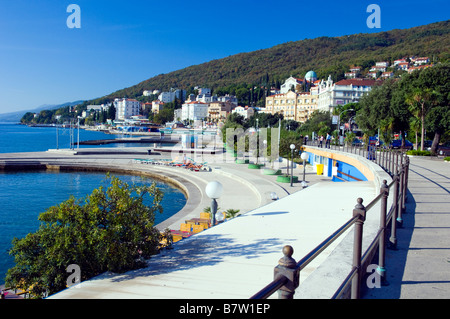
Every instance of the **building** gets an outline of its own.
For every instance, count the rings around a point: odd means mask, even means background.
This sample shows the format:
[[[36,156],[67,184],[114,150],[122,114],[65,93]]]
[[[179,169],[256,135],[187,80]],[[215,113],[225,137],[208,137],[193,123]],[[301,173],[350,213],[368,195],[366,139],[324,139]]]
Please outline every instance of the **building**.
[[[409,63],[405,61],[406,62],[400,62],[396,64],[396,67],[401,70],[407,71],[409,68]]]
[[[192,121],[203,120],[208,117],[208,104],[203,102],[193,101],[191,102],[185,103],[182,105],[181,112],[181,121]]]
[[[129,119],[133,116],[138,115],[140,114],[141,104],[140,102],[134,99],[117,99],[117,97],[114,101],[114,105],[116,109],[116,120],[122,120]]]
[[[247,119],[254,115],[255,111],[254,108],[248,106],[242,107],[244,106],[237,106],[237,107],[233,109],[231,113],[236,113],[242,116],[246,119]]]
[[[221,121],[226,119],[227,115],[231,113],[231,111],[237,106],[233,103],[229,102],[213,102],[209,104],[208,111],[208,117],[210,121],[215,122]]]
[[[313,112],[317,110],[318,104],[318,95],[312,91],[310,92],[299,93],[297,97],[297,108],[296,121],[303,123],[307,121],[311,116]]]
[[[152,113],[156,113],[157,114],[163,109],[164,105],[164,103],[158,100],[154,100],[156,101],[152,101],[151,106]]]
[[[408,69],[408,73],[411,73],[416,70],[420,70],[430,67],[431,67],[433,66],[428,64],[426,65],[420,65],[412,67],[411,67]]]
[[[232,95],[226,94],[225,96],[221,96],[217,98],[217,101],[220,102],[232,103],[233,104],[236,106],[238,106],[238,102],[237,97]]]
[[[368,93],[377,82],[373,79],[363,79],[359,78],[342,80],[334,84],[330,75],[326,81],[322,81],[319,85],[318,110],[323,111],[328,111],[332,112],[334,108],[340,105],[343,105],[354,102],[358,102],[363,95]]]
[[[260,111],[264,113],[274,114],[278,113],[283,115],[284,119],[290,120],[294,120],[300,122],[305,122],[309,118],[310,114],[316,110],[318,105],[318,95],[310,92],[298,93],[290,91],[284,94],[277,94],[266,97],[266,108]]]
[[[284,94],[293,89],[295,90],[293,91],[297,91],[297,86],[302,86],[305,79],[295,78],[291,76],[281,85],[280,92],[282,94]]]
[[[416,66],[421,65],[428,64],[429,62],[429,58],[427,57],[419,57],[414,59],[414,63]]]
[[[310,70],[312,71],[308,71],[305,76],[305,80],[311,83],[315,82],[317,79],[317,75],[314,71]]]
[[[176,89],[172,89],[168,92],[163,92],[159,94],[158,99],[159,100],[164,103],[169,103],[174,101],[175,99],[176,98],[181,100],[184,101],[186,97],[186,91],[184,90]]]

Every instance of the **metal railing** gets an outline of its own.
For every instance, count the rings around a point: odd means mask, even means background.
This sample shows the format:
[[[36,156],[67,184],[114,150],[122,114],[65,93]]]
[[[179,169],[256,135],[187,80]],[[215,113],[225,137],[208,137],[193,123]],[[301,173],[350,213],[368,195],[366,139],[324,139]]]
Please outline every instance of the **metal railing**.
[[[338,299],[349,295],[353,299],[360,299],[361,278],[363,274],[361,270],[370,263],[373,257],[378,253],[378,265],[377,272],[381,277],[381,282],[385,281],[385,252],[387,248],[395,249],[397,244],[396,234],[398,228],[402,223],[402,215],[405,211],[405,205],[408,179],[409,159],[402,149],[398,150],[386,149],[374,146],[362,147],[327,145],[327,148],[355,154],[363,156],[382,167],[393,179],[389,186],[384,179],[380,189],[380,193],[368,204],[364,207],[362,198],[357,198],[357,203],[353,210],[353,216],[333,233],[304,257],[297,262],[292,258],[293,248],[287,245],[283,249],[284,256],[279,261],[274,270],[274,280],[249,299],[266,299],[278,290],[279,299],[292,299],[296,289],[299,285],[300,272],[323,251],[350,228],[354,225],[353,254],[352,267],[347,276],[332,297],[332,299]],[[362,237],[364,222],[369,211],[381,200],[379,231],[363,255],[362,246]],[[387,211],[387,202],[391,187],[393,190],[393,201],[391,207]],[[387,237],[389,223],[391,228],[389,240]]]

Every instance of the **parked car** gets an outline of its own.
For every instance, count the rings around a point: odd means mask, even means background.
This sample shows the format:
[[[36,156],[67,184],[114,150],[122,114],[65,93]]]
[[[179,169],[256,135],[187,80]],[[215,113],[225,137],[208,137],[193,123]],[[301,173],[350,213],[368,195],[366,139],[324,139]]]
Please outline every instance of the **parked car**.
[[[447,142],[442,145],[439,145],[437,149],[437,154],[439,155],[446,156],[450,156],[450,142]]]
[[[426,150],[430,151],[431,149],[432,144],[432,140],[424,140],[424,150]]]
[[[359,147],[364,145],[364,142],[358,138],[354,138],[354,140],[352,142],[352,146],[356,146]]]
[[[390,148],[395,149],[401,148],[402,140],[398,139],[399,140],[393,140],[390,144]],[[405,144],[403,148],[406,149],[411,150],[413,149],[413,145],[410,141],[406,140],[405,139]]]

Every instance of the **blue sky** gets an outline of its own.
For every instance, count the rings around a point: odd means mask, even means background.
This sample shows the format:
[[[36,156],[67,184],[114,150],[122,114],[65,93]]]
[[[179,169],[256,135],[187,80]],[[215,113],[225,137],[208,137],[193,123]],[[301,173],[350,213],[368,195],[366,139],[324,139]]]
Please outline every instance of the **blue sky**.
[[[44,104],[60,104],[66,102],[96,98],[133,85],[156,75],[240,53],[268,48],[278,44],[323,36],[339,36],[358,33],[369,33],[408,28],[449,19],[450,5],[448,0],[408,1],[366,0],[336,1],[310,1],[294,0],[281,2],[261,0],[198,1],[174,0],[170,1],[64,0],[0,0],[0,114],[34,108]],[[370,14],[366,10],[369,4],[376,4],[380,6],[381,28],[368,28],[366,21]],[[71,3],[80,6],[81,28],[68,28],[66,22],[71,13],[67,13],[67,8]]]

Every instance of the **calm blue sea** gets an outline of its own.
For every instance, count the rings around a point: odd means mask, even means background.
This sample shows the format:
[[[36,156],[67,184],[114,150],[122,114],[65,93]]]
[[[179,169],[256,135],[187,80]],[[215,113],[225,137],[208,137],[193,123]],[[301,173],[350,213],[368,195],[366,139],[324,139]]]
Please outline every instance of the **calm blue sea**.
[[[21,238],[27,234],[35,231],[39,228],[38,215],[48,208],[68,199],[72,195],[78,198],[83,198],[101,185],[107,186],[104,173],[66,172],[59,173],[40,171],[0,173],[0,284],[4,283],[4,277],[8,269],[15,264],[6,251],[11,248],[11,242],[14,237]],[[0,153],[45,151],[51,148],[56,148],[56,128],[40,128],[18,125],[0,124]],[[182,192],[165,183],[157,182],[158,187],[165,193],[162,203],[164,214],[157,214],[155,224],[160,223],[183,208],[186,202],[185,197]],[[114,136],[98,132],[80,130],[80,140],[109,139]],[[138,184],[145,183],[153,183],[151,179],[143,179],[137,176],[123,175],[115,175],[125,182]],[[59,139],[59,148],[68,148],[70,144],[70,135],[60,134]],[[62,143],[65,137],[67,141],[64,147]]]

